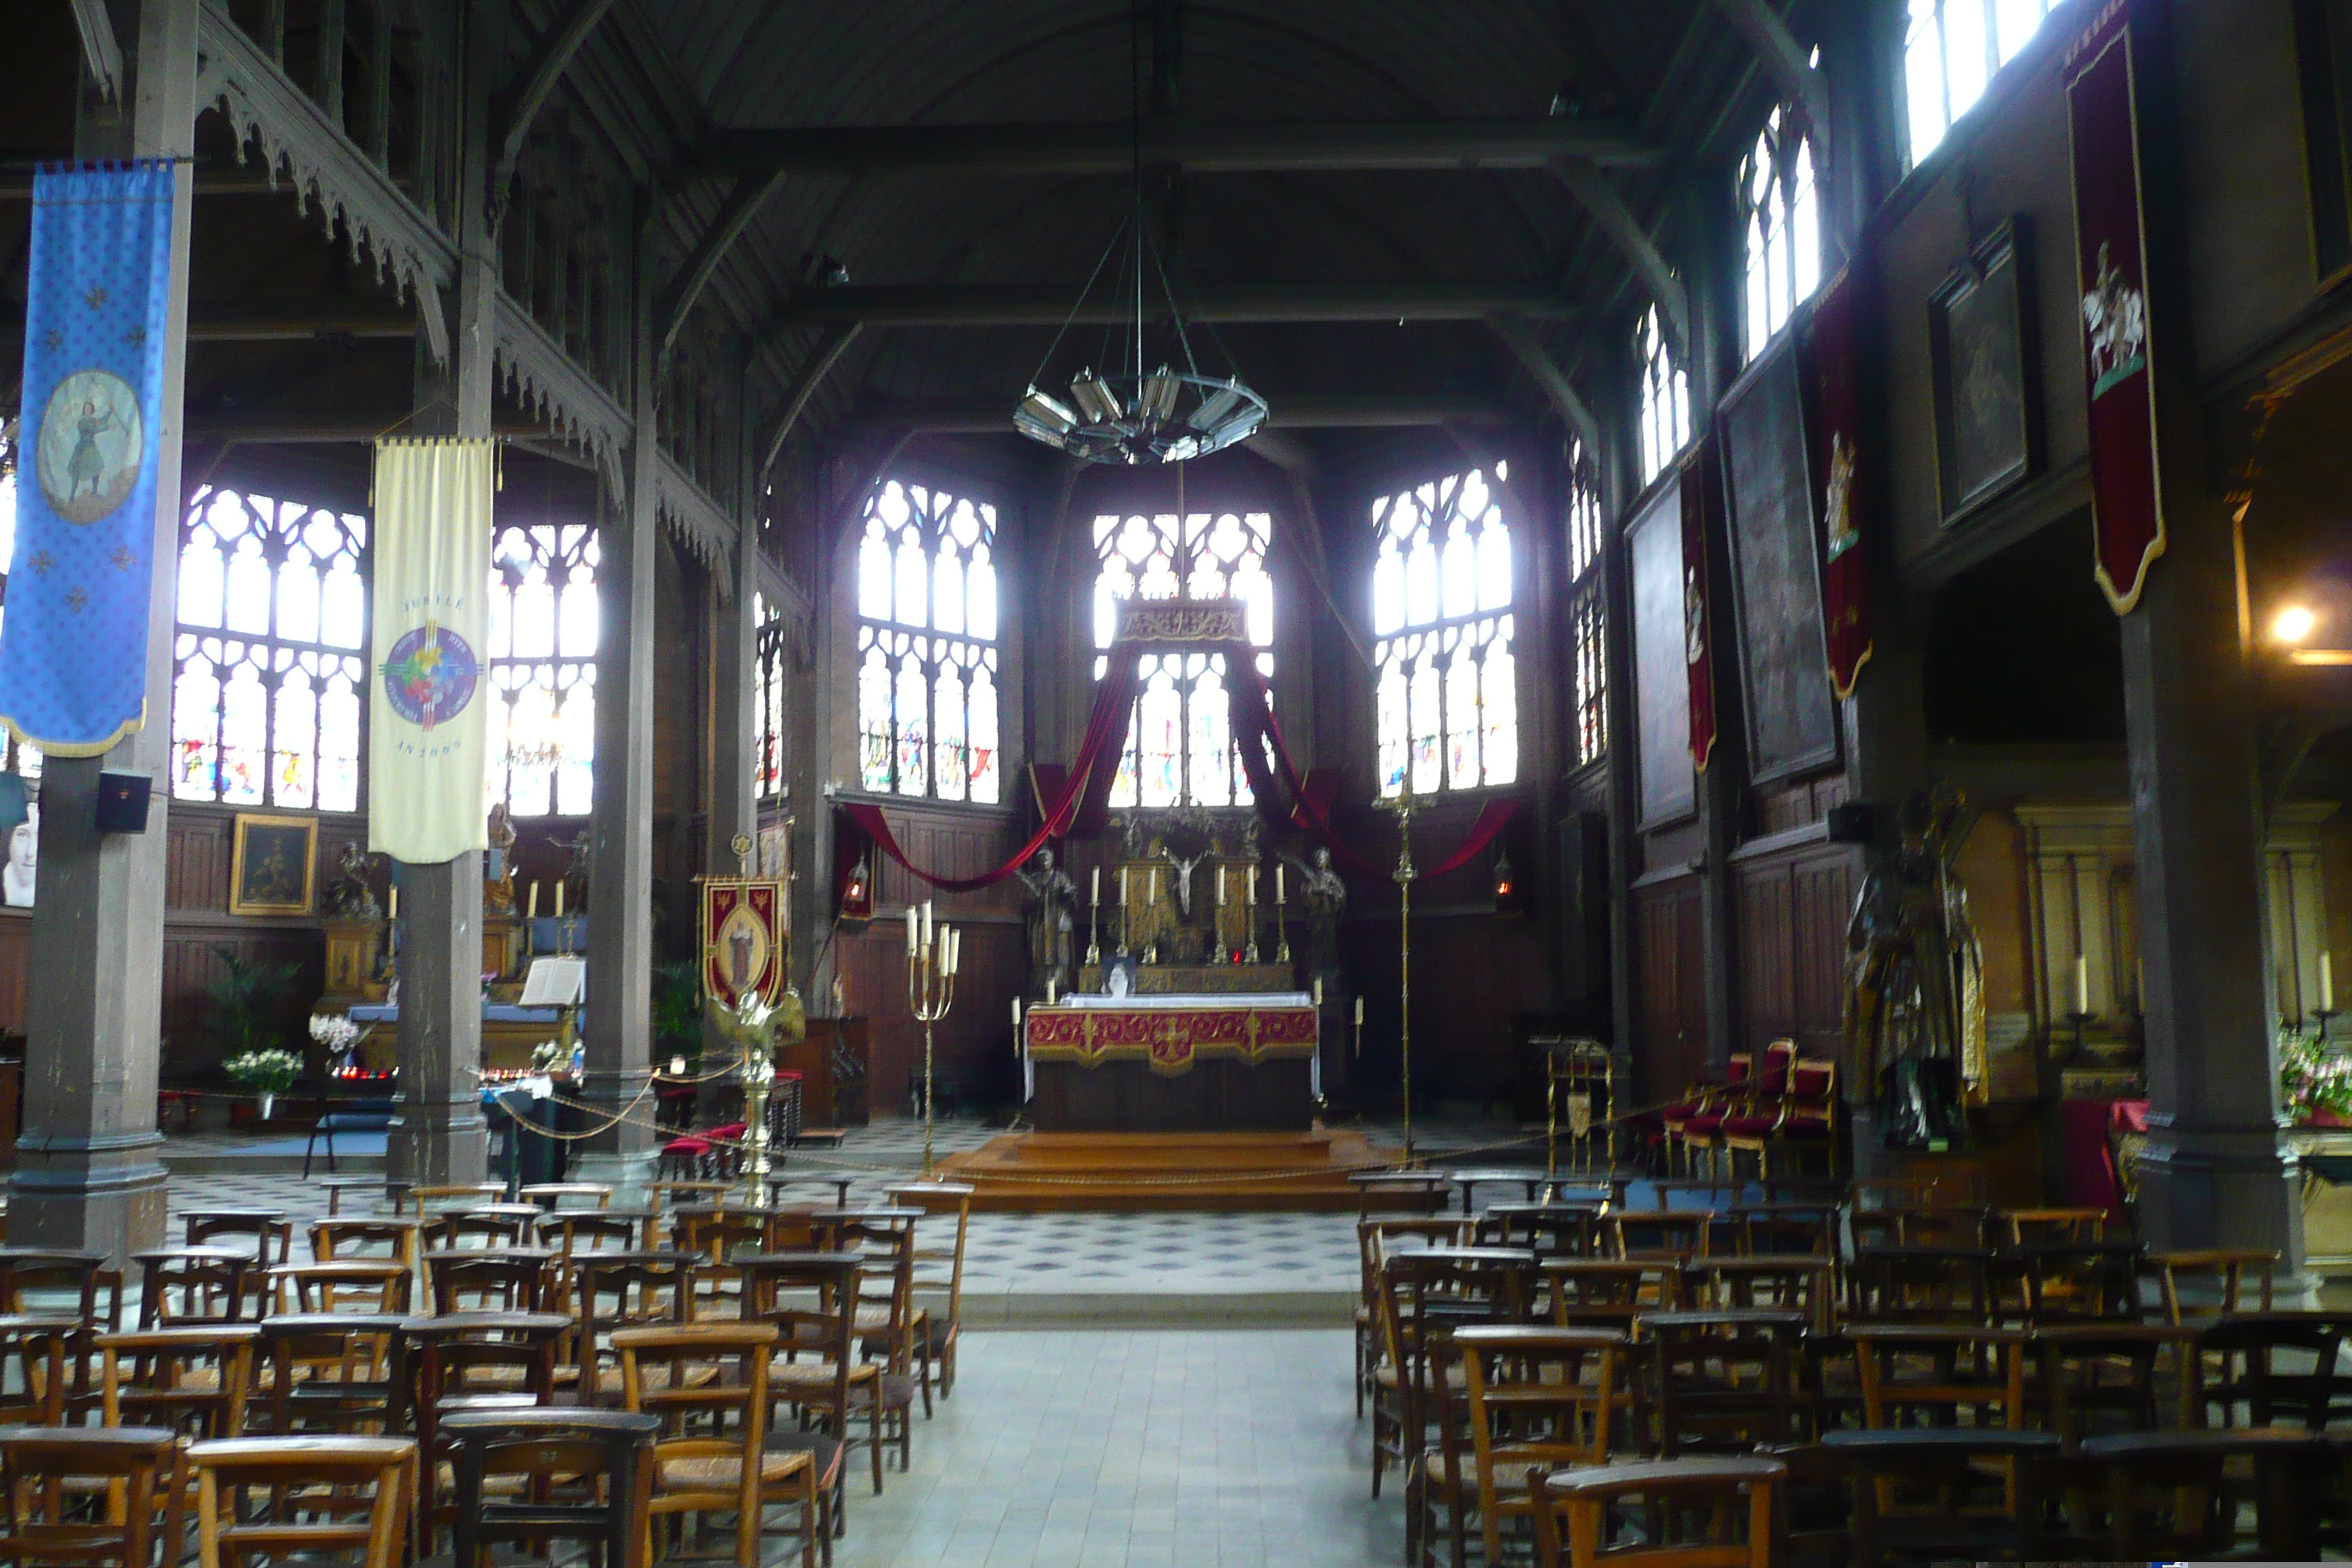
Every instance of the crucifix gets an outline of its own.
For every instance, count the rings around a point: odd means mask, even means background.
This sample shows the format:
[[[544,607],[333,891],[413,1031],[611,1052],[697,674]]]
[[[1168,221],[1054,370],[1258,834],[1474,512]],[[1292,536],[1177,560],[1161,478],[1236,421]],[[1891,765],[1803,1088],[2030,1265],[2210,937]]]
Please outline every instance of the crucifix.
[[[1192,879],[1194,869],[1207,858],[1205,854],[1189,858],[1181,858],[1164,847],[1160,853],[1175,870],[1171,881],[1180,914],[1189,920],[1191,913]]]

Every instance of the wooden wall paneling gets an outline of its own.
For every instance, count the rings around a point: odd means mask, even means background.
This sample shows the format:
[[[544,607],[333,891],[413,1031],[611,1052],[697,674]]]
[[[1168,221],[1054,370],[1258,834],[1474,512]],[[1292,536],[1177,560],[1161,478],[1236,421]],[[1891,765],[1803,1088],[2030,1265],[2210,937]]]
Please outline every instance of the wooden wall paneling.
[[[1801,859],[1792,868],[1794,958],[1795,1032],[1805,1055],[1836,1058],[1842,1036],[1847,946],[1845,937],[1855,887],[1856,850],[1841,846]]]
[[[10,910],[0,915],[0,1034],[22,1037],[26,1033],[30,962],[31,911]]]
[[[225,911],[227,906],[233,847],[233,813],[219,810],[201,811],[176,803],[168,813],[167,874],[167,909]],[[327,850],[323,833],[320,847],[322,858]]]
[[[1737,945],[1746,1022],[1738,1036],[1742,1044],[1750,1049],[1793,1030],[1792,888],[1785,862],[1736,867],[1734,894],[1738,909]]]
[[[1707,1057],[1700,879],[1689,875],[1636,888],[1633,893],[1635,971],[1640,987],[1635,1010],[1639,1033],[1633,1054],[1635,1081],[1629,1104],[1656,1103],[1681,1090],[1699,1076]]]
[[[1858,853],[1853,847],[1815,841],[1789,851],[1748,860],[1735,867],[1735,890],[1739,914],[1738,947],[1743,1013],[1738,1038],[1751,1049],[1777,1037],[1794,1037],[1807,1056],[1837,1056],[1842,1031],[1845,953],[1844,932],[1852,905]]]

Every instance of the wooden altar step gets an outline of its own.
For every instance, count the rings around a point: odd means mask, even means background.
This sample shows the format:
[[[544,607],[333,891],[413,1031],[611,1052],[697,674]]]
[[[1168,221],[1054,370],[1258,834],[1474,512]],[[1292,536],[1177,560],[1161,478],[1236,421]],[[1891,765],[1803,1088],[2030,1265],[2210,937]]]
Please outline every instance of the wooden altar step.
[[[1354,1211],[1358,1199],[1349,1175],[1392,1163],[1399,1152],[1374,1146],[1358,1131],[1177,1133],[1018,1132],[999,1136],[975,1151],[948,1156],[940,1162],[943,1177],[974,1184],[973,1209],[996,1212],[1150,1211],[1266,1212],[1276,1211]]]

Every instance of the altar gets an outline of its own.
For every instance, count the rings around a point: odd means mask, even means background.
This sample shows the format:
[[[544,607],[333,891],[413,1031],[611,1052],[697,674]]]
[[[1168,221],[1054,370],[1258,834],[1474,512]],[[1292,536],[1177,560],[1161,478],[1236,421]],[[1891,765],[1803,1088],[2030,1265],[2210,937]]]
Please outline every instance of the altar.
[[[1310,1128],[1321,1089],[1318,1009],[1307,993],[1286,992],[1071,996],[1028,1009],[1023,1035],[1023,1068],[1032,1123],[1041,1131],[1288,1131]]]

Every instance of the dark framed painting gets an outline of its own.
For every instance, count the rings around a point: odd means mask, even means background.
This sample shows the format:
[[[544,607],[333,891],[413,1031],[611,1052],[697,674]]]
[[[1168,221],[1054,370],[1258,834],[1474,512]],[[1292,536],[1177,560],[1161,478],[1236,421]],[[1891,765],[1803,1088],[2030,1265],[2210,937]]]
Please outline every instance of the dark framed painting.
[[[1723,451],[1723,480],[1751,782],[1762,784],[1833,764],[1839,757],[1838,723],[1821,615],[1820,559],[1802,395],[1792,332],[1775,340],[1723,397],[1717,418]]]
[[[318,822],[315,817],[239,813],[235,818],[229,912],[236,915],[283,916],[311,914],[315,890],[315,849]]]
[[[1675,479],[1658,486],[1627,530],[1632,595],[1637,743],[1639,826],[1648,828],[1690,816],[1696,809],[1695,771],[1690,752],[1690,696],[1681,522],[1681,483]]]
[[[2022,216],[2012,218],[1972,249],[1969,259],[1939,286],[1929,300],[1929,341],[1942,512],[1946,525],[1961,520],[2015,486],[2039,467],[2038,349],[2033,327],[2030,221]]]

